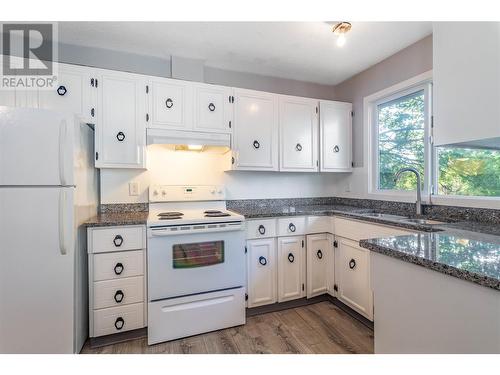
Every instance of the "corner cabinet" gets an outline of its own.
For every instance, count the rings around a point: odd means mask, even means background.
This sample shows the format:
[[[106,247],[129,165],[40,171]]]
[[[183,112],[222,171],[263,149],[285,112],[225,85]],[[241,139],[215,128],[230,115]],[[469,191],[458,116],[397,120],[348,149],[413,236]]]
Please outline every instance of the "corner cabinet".
[[[325,101],[320,101],[320,172],[352,172],[352,103]]]
[[[146,134],[146,122],[150,120],[147,111],[148,82],[143,76],[126,73],[106,72],[96,74],[97,83],[97,109],[95,109],[97,119],[95,131],[96,145],[95,166],[99,168],[145,168]]]
[[[305,293],[306,261],[305,254],[305,240],[304,236],[293,236],[289,237],[278,237],[278,302],[283,302],[303,297]]]
[[[280,143],[280,171],[311,172],[318,171],[318,101],[313,99],[285,96],[279,96],[279,121]]]
[[[239,170],[270,171],[276,171],[279,169],[278,160],[278,95],[250,90],[234,89],[234,117],[233,140],[233,150],[232,169]]]
[[[323,233],[321,234],[307,235],[307,298],[310,298],[330,292],[329,291],[329,286],[331,277],[334,270],[333,263],[333,237],[331,234]]]
[[[369,319],[373,320],[373,299],[370,277],[370,255],[369,250],[358,247],[358,242],[342,238],[338,238],[338,260],[337,264],[338,278],[338,298],[349,306]]]

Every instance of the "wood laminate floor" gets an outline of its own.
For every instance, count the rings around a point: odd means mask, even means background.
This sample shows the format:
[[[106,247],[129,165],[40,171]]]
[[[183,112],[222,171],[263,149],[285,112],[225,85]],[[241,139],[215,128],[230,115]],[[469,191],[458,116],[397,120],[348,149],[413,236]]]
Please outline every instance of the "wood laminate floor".
[[[152,354],[156,353],[189,354],[231,354],[242,353],[247,354],[268,353],[272,354],[293,353],[312,353],[335,354],[362,353],[373,353],[373,331],[328,301],[282,311],[264,314],[247,318],[247,325],[222,330],[164,343],[148,346],[146,337],[122,343],[92,349],[87,342],[81,353],[90,354]]]

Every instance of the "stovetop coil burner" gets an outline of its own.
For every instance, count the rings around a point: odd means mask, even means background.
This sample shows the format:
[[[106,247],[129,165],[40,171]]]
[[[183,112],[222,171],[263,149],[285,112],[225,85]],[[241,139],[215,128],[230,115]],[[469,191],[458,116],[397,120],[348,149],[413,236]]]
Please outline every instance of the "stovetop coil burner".
[[[223,217],[232,216],[228,213],[220,212],[219,210],[219,212],[215,212],[205,213],[205,217]]]
[[[185,215],[184,214],[180,212],[174,211],[169,211],[167,212],[163,212],[158,214],[159,217],[168,217],[173,216],[177,217]]]

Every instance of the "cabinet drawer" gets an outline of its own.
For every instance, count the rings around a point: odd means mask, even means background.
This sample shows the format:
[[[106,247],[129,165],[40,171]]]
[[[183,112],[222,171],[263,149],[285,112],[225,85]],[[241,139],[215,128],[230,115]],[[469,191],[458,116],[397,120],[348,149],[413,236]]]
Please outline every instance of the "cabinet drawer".
[[[333,233],[333,218],[326,216],[308,216],[307,218],[306,233]]]
[[[95,282],[93,290],[93,308],[98,309],[131,304],[136,303],[144,302],[144,276],[139,276],[135,277]]]
[[[95,228],[91,230],[89,252],[95,253],[117,251],[141,249],[145,248],[145,226],[118,226],[120,227],[102,228]]]
[[[354,220],[348,220],[335,217],[334,221],[335,235],[346,238],[358,241],[362,239],[366,239],[408,234],[413,232],[387,226],[370,224]]]
[[[247,239],[262,238],[272,237],[276,236],[276,219],[267,219],[265,220],[251,220],[247,221]]]
[[[278,219],[278,236],[301,235],[305,233],[306,221],[306,217],[290,217],[286,218],[282,218]]]
[[[139,276],[144,275],[144,250],[140,250],[136,251],[116,252],[111,253],[99,254],[93,255],[93,269],[94,281],[97,281],[113,279],[121,279],[133,276]]]
[[[93,330],[93,337],[102,336],[127,331],[144,327],[144,303],[138,303],[124,306],[95,310],[93,316],[94,329]]]

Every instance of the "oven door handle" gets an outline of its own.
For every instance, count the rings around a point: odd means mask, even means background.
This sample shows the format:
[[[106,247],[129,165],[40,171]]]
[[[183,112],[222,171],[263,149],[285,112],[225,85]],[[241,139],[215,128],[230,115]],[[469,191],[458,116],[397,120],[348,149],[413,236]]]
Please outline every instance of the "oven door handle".
[[[163,230],[151,230],[150,232],[152,236],[158,237],[165,236],[169,236],[172,234],[167,231]]]

